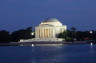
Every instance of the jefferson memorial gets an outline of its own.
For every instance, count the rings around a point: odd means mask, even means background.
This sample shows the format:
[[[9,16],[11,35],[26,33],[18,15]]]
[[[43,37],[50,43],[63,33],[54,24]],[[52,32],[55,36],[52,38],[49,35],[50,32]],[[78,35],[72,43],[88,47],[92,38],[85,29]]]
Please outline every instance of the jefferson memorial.
[[[26,40],[24,40],[24,42],[28,42],[32,41],[30,42],[35,41],[62,41],[65,39],[60,38],[56,38],[59,36],[57,35],[65,31],[66,29],[67,31],[67,26],[66,25],[62,25],[62,24],[58,19],[54,18],[48,18],[44,20],[39,24],[39,25],[35,27],[35,38]],[[22,41],[21,40],[21,42],[22,42]]]

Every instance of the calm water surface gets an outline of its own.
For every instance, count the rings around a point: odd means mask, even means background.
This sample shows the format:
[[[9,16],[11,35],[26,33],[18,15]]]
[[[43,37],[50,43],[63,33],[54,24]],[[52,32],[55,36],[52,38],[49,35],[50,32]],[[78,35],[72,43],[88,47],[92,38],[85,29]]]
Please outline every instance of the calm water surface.
[[[78,45],[71,45],[55,46],[33,46],[35,47],[27,46],[1,46],[0,49],[0,63],[96,63],[96,45],[85,44],[82,44]]]

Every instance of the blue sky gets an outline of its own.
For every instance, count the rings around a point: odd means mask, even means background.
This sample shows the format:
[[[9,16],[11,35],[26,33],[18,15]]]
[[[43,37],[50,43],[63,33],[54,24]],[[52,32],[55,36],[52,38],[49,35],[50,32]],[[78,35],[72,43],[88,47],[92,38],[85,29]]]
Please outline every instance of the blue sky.
[[[34,28],[36,26],[43,20],[49,17],[54,17],[56,18],[64,24],[68,26],[68,28],[74,27],[78,30],[96,30],[96,0],[0,0],[0,30],[6,30],[11,32],[14,31],[21,29],[24,29],[31,26],[32,27]]]

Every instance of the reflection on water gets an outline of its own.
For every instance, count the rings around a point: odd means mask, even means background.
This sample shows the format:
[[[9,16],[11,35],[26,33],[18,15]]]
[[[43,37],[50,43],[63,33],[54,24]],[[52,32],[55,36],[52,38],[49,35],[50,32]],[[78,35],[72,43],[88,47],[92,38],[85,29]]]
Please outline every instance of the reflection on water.
[[[90,53],[92,54],[94,52],[93,47],[93,43],[91,41],[90,46]]]
[[[32,44],[32,47],[34,47],[34,44]]]
[[[96,59],[96,53],[95,55],[96,51],[96,45],[92,44],[81,44],[79,45],[69,45],[53,46],[33,46],[35,47],[31,46],[21,46],[23,47],[17,46],[6,46],[0,47],[0,63],[95,63]]]
[[[90,45],[92,46],[93,44],[91,41]]]

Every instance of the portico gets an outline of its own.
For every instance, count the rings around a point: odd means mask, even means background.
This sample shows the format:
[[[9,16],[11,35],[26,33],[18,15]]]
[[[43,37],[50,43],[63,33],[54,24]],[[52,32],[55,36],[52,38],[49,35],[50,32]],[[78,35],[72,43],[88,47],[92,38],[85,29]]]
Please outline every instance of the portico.
[[[35,39],[39,41],[47,41],[45,40],[50,41],[55,41],[53,40],[57,41],[61,38],[57,38],[59,33],[61,33],[67,29],[67,26],[66,25],[62,25],[62,23],[55,18],[48,18],[46,19],[39,24],[39,26],[35,27]],[[63,40],[63,39],[62,38],[62,40]]]
[[[54,38],[55,36],[54,37],[55,32],[53,28],[49,27],[51,28],[44,27],[41,27],[34,29],[38,31],[34,32],[36,33],[36,38]]]
[[[58,20],[55,18],[48,18],[44,20],[39,24],[39,25],[35,27],[35,38],[26,40],[21,41],[23,40],[20,41],[23,42],[27,42],[38,41],[36,42],[42,41],[46,42],[47,41],[51,41],[58,42],[56,41],[61,41],[65,40],[62,38],[58,38],[58,34],[59,34],[65,31],[66,29],[67,31],[67,26],[66,25],[62,25],[62,23]]]

